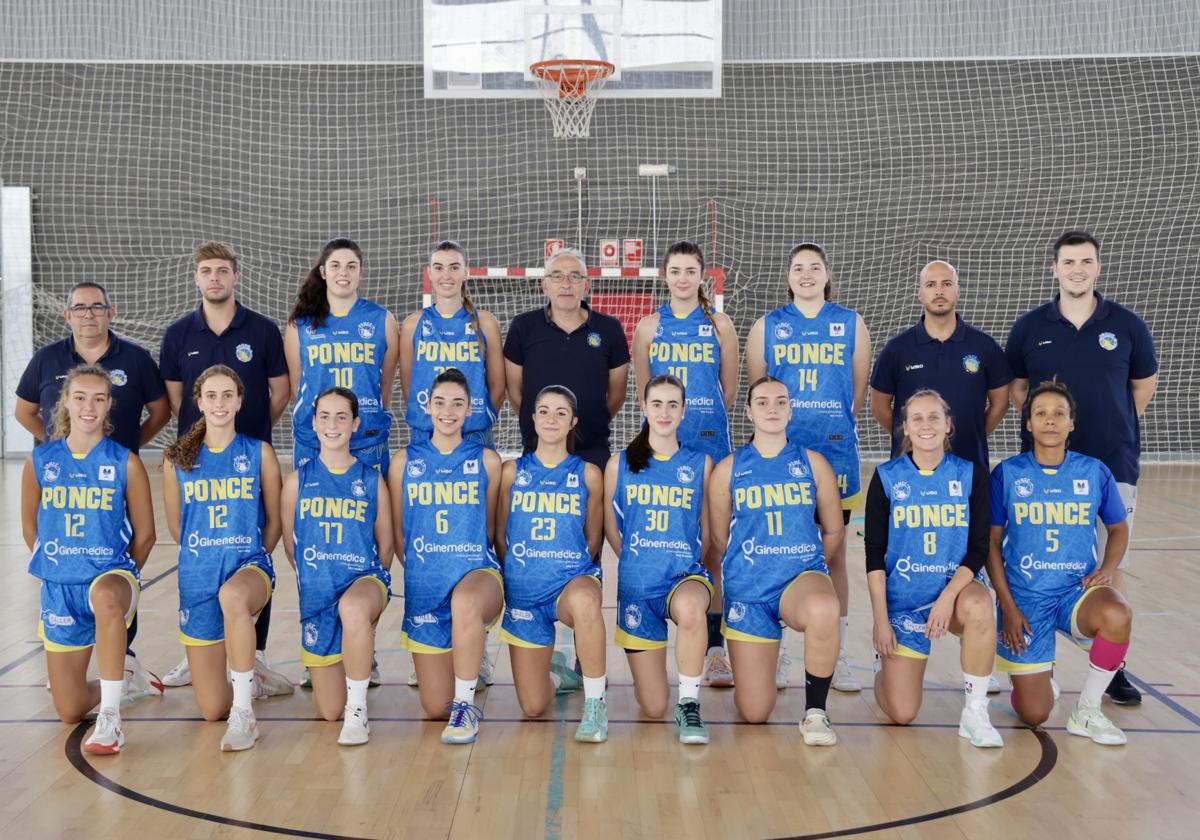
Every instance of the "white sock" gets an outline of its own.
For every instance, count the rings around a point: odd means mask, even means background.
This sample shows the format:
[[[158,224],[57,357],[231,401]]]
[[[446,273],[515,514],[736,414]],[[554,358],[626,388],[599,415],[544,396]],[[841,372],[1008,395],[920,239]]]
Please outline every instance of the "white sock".
[[[233,706],[249,711],[252,709],[252,703],[254,687],[254,674],[253,670],[242,672],[230,670],[230,676],[233,692]]]
[[[981,676],[969,674],[963,671],[963,683],[965,695],[965,701],[968,707],[978,708],[986,705],[988,701],[987,696],[987,690],[991,674]]]
[[[845,659],[845,654],[846,642],[848,634],[848,616],[840,616],[840,623],[839,658]]]
[[[366,696],[369,683],[369,679],[356,680],[346,677],[347,697],[347,705],[359,708],[365,708],[367,704]]]
[[[108,680],[100,679],[100,686],[101,690],[100,707],[101,710],[107,709],[118,711],[120,707],[120,703],[124,688],[124,679]]]
[[[455,689],[454,700],[473,704],[476,688],[477,680],[477,676],[466,679],[461,679],[455,676]]]
[[[604,697],[606,688],[606,675],[602,675],[598,677],[582,677],[585,699],[601,699]]]
[[[1103,695],[1117,669],[1106,671],[1098,669],[1094,664],[1090,664],[1077,704],[1081,707],[1100,708]]]
[[[703,675],[689,676],[679,673],[679,701],[690,699],[698,701]]]
[[[561,687],[562,683],[562,679],[560,675],[552,671],[548,674],[553,687],[557,691]]]

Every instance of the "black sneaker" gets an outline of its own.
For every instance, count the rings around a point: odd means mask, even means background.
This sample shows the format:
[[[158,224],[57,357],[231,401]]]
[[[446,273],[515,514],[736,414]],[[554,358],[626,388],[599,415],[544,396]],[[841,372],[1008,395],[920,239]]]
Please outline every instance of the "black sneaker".
[[[1142,700],[1141,692],[1129,682],[1123,667],[1115,672],[1109,685],[1105,692],[1111,701],[1119,705],[1139,705]]]

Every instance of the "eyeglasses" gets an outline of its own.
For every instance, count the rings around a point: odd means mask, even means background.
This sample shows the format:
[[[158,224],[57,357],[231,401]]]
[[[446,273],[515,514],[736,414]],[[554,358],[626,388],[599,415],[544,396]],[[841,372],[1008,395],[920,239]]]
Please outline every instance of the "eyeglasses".
[[[90,305],[82,304],[78,304],[68,307],[68,310],[73,316],[81,318],[89,314],[94,317],[101,317],[107,313],[109,309],[109,305],[105,303],[95,303]]]
[[[582,283],[587,279],[585,275],[577,272],[566,273],[557,271],[545,275],[545,279],[555,284],[560,284],[569,283],[573,285],[577,285]]]

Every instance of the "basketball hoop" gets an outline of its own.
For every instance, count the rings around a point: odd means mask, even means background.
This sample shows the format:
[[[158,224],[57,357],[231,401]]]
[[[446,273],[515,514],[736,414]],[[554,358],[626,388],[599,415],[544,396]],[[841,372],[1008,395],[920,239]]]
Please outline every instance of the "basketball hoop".
[[[530,66],[530,71],[538,81],[538,85],[553,121],[555,137],[569,139],[588,137],[591,117],[595,106],[595,95],[602,89],[616,67],[611,63],[598,60],[566,59],[556,59],[536,62]]]

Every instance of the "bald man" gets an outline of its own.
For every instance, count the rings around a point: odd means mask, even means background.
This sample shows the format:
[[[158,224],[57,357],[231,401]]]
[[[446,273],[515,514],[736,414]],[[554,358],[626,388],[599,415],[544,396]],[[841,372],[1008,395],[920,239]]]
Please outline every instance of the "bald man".
[[[958,273],[952,264],[940,259],[928,263],[919,274],[916,295],[924,310],[918,323],[889,340],[878,357],[870,383],[872,414],[892,439],[892,456],[898,455],[900,414],[906,400],[917,390],[928,388],[937,391],[949,404],[953,421],[952,452],[989,470],[987,439],[1001,421],[1007,409],[1013,373],[997,341],[968,323],[955,312],[960,293]]]

